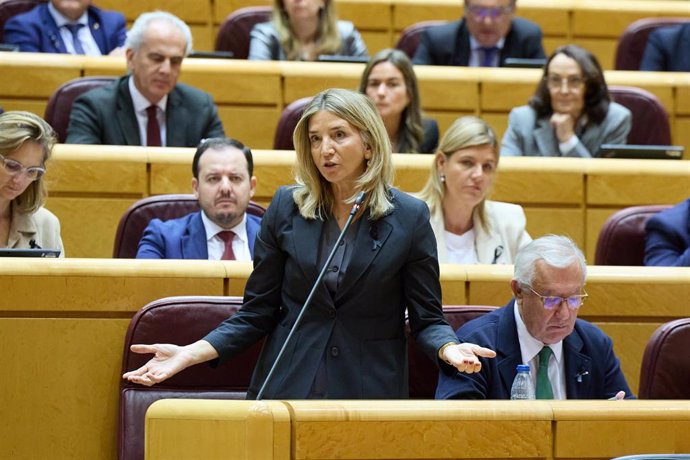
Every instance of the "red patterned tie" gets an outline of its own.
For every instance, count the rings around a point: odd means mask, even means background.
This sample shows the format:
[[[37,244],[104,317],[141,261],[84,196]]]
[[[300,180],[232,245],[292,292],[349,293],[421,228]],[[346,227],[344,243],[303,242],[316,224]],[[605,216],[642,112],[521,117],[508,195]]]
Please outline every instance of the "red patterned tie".
[[[217,234],[224,241],[225,247],[224,251],[221,257],[221,260],[236,260],[232,246],[233,238],[234,240],[235,233],[231,231],[222,231]]]
[[[157,117],[157,106],[153,105],[146,108],[147,116],[148,116],[147,129],[147,146],[162,146],[161,141],[160,128]]]

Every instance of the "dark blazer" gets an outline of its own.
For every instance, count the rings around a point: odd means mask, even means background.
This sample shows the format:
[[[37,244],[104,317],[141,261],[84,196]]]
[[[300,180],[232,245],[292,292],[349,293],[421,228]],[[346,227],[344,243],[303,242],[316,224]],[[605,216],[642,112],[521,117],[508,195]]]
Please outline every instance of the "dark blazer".
[[[669,71],[690,72],[690,23],[683,24],[659,28],[650,33],[640,66],[640,70],[651,71]]]
[[[91,90],[83,94],[75,100],[71,112],[66,143],[83,144],[141,145],[141,139],[133,104],[128,85],[129,75],[117,79],[113,84]],[[215,106],[210,95],[190,86],[178,83],[168,96],[166,111],[167,147],[196,147],[203,138],[224,137],[224,131]]]
[[[427,65],[468,66],[471,52],[470,43],[470,35],[466,25],[465,19],[442,25],[432,27],[424,31],[413,59],[413,64]],[[506,58],[545,58],[542,42],[542,32],[538,25],[530,21],[520,18],[513,18],[510,31],[506,34],[504,45],[500,54],[499,65],[503,66]]]
[[[448,374],[441,372],[436,393],[436,399],[510,399],[510,390],[516,374],[516,366],[522,363],[521,353],[514,313],[514,299],[508,305],[467,323],[456,332],[460,341],[466,341],[496,350],[497,355],[494,359],[479,358],[482,362],[482,369],[479,373],[469,374],[454,372]],[[568,399],[609,399],[621,390],[626,392],[626,399],[633,396],[620,367],[618,358],[614,354],[611,340],[597,327],[579,318],[572,333],[564,339],[563,345],[566,392]]]
[[[13,17],[6,22],[4,30],[4,37],[5,43],[18,45],[20,51],[29,52],[68,53],[54,19],[50,14],[46,3],[42,3],[28,12]],[[107,55],[113,50],[124,45],[126,34],[126,24],[124,16],[118,12],[102,10],[93,6],[89,6],[87,12],[90,31],[102,54]]]
[[[180,218],[163,221],[159,219],[153,219],[146,228],[138,247],[136,258],[147,259],[208,259],[208,251],[206,234],[200,212],[195,212]],[[261,218],[257,216],[247,214],[246,227],[249,248],[252,258],[254,254],[254,242],[260,226]]]
[[[646,222],[646,240],[644,264],[650,266],[667,266],[690,267],[690,198],[673,207],[657,214]]]
[[[437,350],[444,344],[455,339],[455,335],[442,316],[441,293],[435,239],[429,223],[428,208],[422,201],[392,189],[393,212],[375,221],[369,221],[366,209],[356,229],[354,246],[346,273],[333,298],[324,283],[319,286],[298,330],[292,338],[265,394],[268,399],[302,399],[308,397],[320,364],[324,364],[327,377],[327,397],[333,399],[375,399],[408,397],[408,374],[404,319],[407,306],[413,335],[426,353],[438,363]],[[204,338],[217,350],[222,362],[262,337],[268,336],[255,369],[247,397],[254,399],[289,332],[320,270],[317,254],[324,221],[303,219],[293,199],[291,188],[282,187],[275,195],[264,217],[256,242],[253,272],[247,282],[243,308]]]

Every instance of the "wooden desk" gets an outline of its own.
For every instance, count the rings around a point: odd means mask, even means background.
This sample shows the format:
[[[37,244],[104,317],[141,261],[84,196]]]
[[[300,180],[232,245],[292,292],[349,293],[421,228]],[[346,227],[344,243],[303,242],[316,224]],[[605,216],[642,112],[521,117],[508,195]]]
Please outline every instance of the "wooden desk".
[[[502,458],[545,459],[607,459],[628,454],[688,452],[690,445],[686,433],[690,426],[690,403],[686,401],[427,401],[241,401],[162,400],[150,406],[146,419],[146,447],[148,460],[165,459],[178,455],[200,458],[326,459],[344,458],[351,459],[495,459]]]

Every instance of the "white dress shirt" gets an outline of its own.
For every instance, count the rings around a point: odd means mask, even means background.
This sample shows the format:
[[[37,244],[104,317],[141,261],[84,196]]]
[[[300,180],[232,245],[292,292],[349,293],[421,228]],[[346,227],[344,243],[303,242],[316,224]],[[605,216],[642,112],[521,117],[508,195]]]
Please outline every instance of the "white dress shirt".
[[[95,56],[102,56],[101,51],[91,33],[88,21],[88,11],[85,11],[79,19],[73,21],[63,15],[55,8],[51,2],[48,2],[48,10],[59,29],[61,37],[69,54],[76,54],[73,43],[73,37],[71,32],[64,26],[68,24],[82,24],[83,26],[78,30],[77,39],[79,40],[86,55]]]
[[[142,147],[147,145],[147,129],[148,117],[146,109],[152,104],[136,87],[133,76],[129,77],[128,84],[136,116],[140,134],[141,143]],[[157,117],[161,134],[161,146],[166,146],[166,116],[165,112],[167,101],[167,94],[157,104]]]
[[[475,233],[473,228],[461,235],[458,235],[454,233],[444,230],[445,239],[447,254],[447,263],[470,264],[477,264],[478,262],[475,247]]]
[[[473,67],[480,67],[482,62],[484,58],[484,50],[481,49],[482,47],[474,38],[471,34],[469,38],[470,42],[470,47],[471,51],[468,63],[468,66]],[[505,38],[501,38],[496,44],[495,46],[497,50],[494,54],[491,65],[493,67],[498,67],[500,63],[500,55],[505,42]]]
[[[235,233],[232,244],[233,252],[237,261],[252,261],[248,243],[248,238],[246,230],[246,221],[247,217],[245,213],[241,222],[233,228],[227,229],[222,228],[213,222],[201,210],[201,215],[205,230],[207,239],[208,260],[220,260],[225,250],[225,242],[217,235],[222,231],[230,230]]]
[[[535,389],[536,387],[536,378],[539,365],[539,359],[538,354],[545,345],[540,341],[531,336],[528,331],[526,326],[520,315],[517,300],[514,305],[514,311],[523,364],[529,364],[531,377]],[[549,360],[549,364],[548,373],[553,391],[554,399],[567,399],[565,383],[565,372],[563,356],[563,341],[548,345],[553,352]]]

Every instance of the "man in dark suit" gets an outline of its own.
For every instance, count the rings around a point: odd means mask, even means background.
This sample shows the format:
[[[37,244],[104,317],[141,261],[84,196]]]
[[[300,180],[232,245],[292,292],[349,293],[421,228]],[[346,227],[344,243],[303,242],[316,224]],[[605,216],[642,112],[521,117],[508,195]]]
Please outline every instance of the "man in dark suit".
[[[158,219],[153,219],[145,230],[138,247],[137,258],[166,259],[252,260],[256,235],[260,227],[261,218],[245,213],[256,188],[256,179],[253,175],[253,162],[251,150],[238,141],[226,138],[213,138],[204,141],[197,149],[192,164],[192,188],[202,210],[183,217],[162,222]]]
[[[20,51],[29,52],[63,53],[93,55],[104,55],[121,53],[121,48],[124,44],[126,35],[126,24],[124,16],[120,12],[104,11],[91,5],[91,0],[51,0],[47,3],[41,3],[28,12],[13,17],[5,23],[4,34],[5,43],[17,45]]]
[[[168,13],[158,11],[141,15],[134,23],[125,43],[127,64],[130,74],[120,78],[110,85],[89,91],[76,99],[71,111],[66,143],[196,147],[202,139],[224,136],[223,128],[210,95],[192,87],[177,82],[183,59],[190,51],[192,46],[191,30],[182,20]]]
[[[640,66],[640,70],[649,71],[667,71],[690,72],[690,21],[689,23],[659,28],[650,33]]]
[[[650,266],[665,266],[690,267],[690,197],[688,199],[671,208],[661,212],[649,219],[646,224],[645,265]]]
[[[427,29],[423,34],[413,59],[414,64],[429,65],[503,67],[506,58],[520,58],[541,59],[545,58],[542,42],[542,32],[538,25],[527,20],[515,17],[516,0],[465,0],[464,15],[463,19]]]
[[[538,399],[621,399],[632,395],[613,350],[611,339],[595,326],[577,318],[578,312],[587,295],[584,291],[586,268],[583,254],[568,237],[549,235],[537,239],[521,249],[516,257],[514,278],[510,283],[515,298],[506,306],[467,323],[456,332],[460,341],[469,341],[496,350],[496,359],[482,359],[481,371],[474,374],[440,373],[436,394],[436,399],[509,399],[518,364],[529,364]]]

